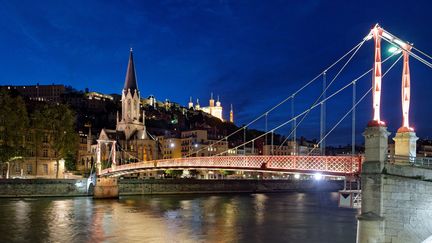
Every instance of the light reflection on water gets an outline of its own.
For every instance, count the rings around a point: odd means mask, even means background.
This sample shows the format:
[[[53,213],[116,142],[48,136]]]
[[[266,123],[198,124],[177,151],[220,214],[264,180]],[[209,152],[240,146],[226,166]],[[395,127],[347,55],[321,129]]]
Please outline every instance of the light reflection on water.
[[[238,194],[137,196],[123,197],[118,200],[94,200],[90,198],[49,198],[27,199],[0,199],[0,242],[151,242],[355,242],[356,225],[355,210],[337,208],[337,193],[279,193],[277,194]]]

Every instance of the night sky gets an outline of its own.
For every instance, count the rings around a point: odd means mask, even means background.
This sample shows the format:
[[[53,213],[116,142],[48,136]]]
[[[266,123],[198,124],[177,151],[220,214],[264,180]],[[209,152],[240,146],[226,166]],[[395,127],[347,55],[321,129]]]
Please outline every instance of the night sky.
[[[190,96],[200,99],[200,105],[206,105],[211,92],[221,97],[225,118],[228,118],[229,104],[234,105],[236,124],[245,124],[291,94],[360,42],[374,24],[378,23],[385,29],[404,40],[411,42],[422,51],[432,54],[431,2],[427,1],[313,1],[309,0],[295,1],[203,1],[0,1],[0,85],[66,84],[81,90],[88,89],[105,93],[120,93],[124,80],[129,52],[129,48],[133,48],[139,88],[143,97],[153,94],[159,100],[167,99],[186,105]],[[432,83],[432,70],[411,58],[412,107],[411,112],[411,123],[420,138],[432,137],[431,93]],[[383,100],[382,119],[388,123],[392,136],[401,123],[400,87],[402,68],[400,61],[383,81]],[[329,89],[330,94],[373,66],[373,41],[365,43],[344,71]],[[351,87],[327,104],[327,129],[331,128],[351,107]],[[295,99],[297,114],[313,103],[322,88],[320,79]],[[351,142],[351,117],[349,116],[328,138],[328,144],[345,144]],[[311,113],[298,130],[298,135],[319,138],[319,109]],[[357,110],[357,141],[362,142],[361,133],[371,116],[371,99],[369,95]],[[290,102],[269,114],[269,128],[273,127],[290,118]],[[371,86],[371,74],[358,81],[358,98]],[[328,71],[327,80],[330,81],[342,65]],[[388,56],[388,46],[383,43],[383,57]],[[263,129],[265,121],[261,120],[253,127]],[[287,135],[289,126],[277,132]],[[392,57],[388,64],[397,59]],[[383,65],[384,70],[390,65]]]

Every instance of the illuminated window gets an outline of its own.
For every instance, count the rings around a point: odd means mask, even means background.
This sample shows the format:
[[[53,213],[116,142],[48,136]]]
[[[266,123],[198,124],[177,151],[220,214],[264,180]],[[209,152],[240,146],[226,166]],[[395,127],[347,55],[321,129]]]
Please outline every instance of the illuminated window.
[[[27,164],[27,173],[30,173],[28,174],[32,173],[32,164]]]
[[[48,151],[49,150],[45,149],[43,151],[43,157],[48,157]]]
[[[20,164],[16,164],[15,166],[15,170],[16,172],[20,172]]]
[[[44,174],[48,174],[48,164],[43,164],[43,170]]]

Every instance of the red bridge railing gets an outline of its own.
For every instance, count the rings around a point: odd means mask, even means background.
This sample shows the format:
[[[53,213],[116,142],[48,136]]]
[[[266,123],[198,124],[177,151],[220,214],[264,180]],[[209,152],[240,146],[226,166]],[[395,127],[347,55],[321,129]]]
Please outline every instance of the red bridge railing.
[[[269,171],[294,172],[304,172],[306,173],[319,172],[330,175],[343,175],[359,173],[361,169],[362,157],[358,156],[220,156],[216,157],[194,157],[146,161],[121,165],[103,170],[101,176],[120,175],[134,173],[140,171],[156,169],[200,169],[221,169],[244,170]]]

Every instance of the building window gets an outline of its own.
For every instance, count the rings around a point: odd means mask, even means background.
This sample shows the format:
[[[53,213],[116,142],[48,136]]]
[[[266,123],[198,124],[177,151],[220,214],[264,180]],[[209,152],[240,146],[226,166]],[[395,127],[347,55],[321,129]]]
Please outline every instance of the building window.
[[[48,164],[43,164],[43,172],[44,174],[48,174]]]
[[[20,172],[20,164],[15,164],[15,170],[16,172]]]
[[[46,134],[44,134],[43,139],[42,143],[43,142],[44,143],[48,143],[48,135]]]
[[[32,173],[32,164],[27,164],[27,173],[30,174]]]
[[[48,157],[48,151],[49,150],[45,149],[43,151],[43,157]]]

